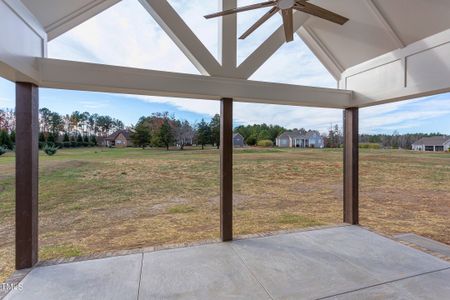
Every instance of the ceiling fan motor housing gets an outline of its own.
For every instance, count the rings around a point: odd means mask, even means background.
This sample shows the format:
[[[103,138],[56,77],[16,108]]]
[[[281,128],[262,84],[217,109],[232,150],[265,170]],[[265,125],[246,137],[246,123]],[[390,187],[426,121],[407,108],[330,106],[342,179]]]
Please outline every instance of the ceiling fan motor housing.
[[[277,7],[281,9],[288,9],[292,8],[295,4],[295,0],[279,0],[277,4]]]

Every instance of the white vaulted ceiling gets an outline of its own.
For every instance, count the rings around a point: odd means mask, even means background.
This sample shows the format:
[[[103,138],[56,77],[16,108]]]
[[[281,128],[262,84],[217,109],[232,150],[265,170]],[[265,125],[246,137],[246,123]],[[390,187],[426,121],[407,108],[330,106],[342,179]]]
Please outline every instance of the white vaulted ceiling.
[[[309,18],[304,26],[328,55],[332,58],[341,71],[358,64],[388,52],[408,45],[412,43],[450,28],[450,0],[312,0],[310,2],[348,17],[351,20],[342,27],[314,17]],[[27,7],[31,11],[44,27],[49,35],[49,39],[54,38],[115,4],[121,0],[21,0]]]

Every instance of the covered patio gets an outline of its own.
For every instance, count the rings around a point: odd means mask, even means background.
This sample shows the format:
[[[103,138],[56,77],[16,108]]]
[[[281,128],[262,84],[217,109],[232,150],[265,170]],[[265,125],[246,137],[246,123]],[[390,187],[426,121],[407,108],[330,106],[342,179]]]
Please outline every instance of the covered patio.
[[[72,262],[34,268],[22,281],[23,289],[11,292],[5,299],[201,299],[419,299],[447,299],[450,295],[450,263],[441,260],[356,226],[341,226],[330,228],[239,240],[228,243],[215,243],[175,249],[130,254],[77,262]]]
[[[15,290],[8,295],[8,299],[68,299],[229,298],[306,298],[310,299],[331,298],[345,299],[374,298],[441,299],[449,297],[450,264],[356,226],[348,226],[261,238],[233,241],[233,102],[246,102],[342,109],[344,133],[343,222],[352,225],[359,225],[358,125],[360,108],[450,91],[450,3],[446,0],[431,1],[417,0],[374,0],[310,1],[325,8],[346,16],[349,20],[344,26],[338,26],[302,12],[294,12],[292,25],[295,33],[300,37],[337,81],[337,88],[323,88],[256,81],[247,79],[274,53],[287,41],[281,25],[241,63],[237,65],[237,19],[235,15],[224,16],[220,23],[219,38],[220,60],[213,56],[166,0],[139,0],[143,6],[197,68],[201,75],[186,74],[54,59],[47,57],[47,42],[116,4],[118,0],[43,1],[27,0],[0,0],[0,76],[16,83],[16,270],[32,269],[23,280],[23,291]],[[62,89],[215,100],[221,102],[220,187],[220,239],[226,243],[121,256],[38,268],[38,126],[39,87]],[[222,9],[235,8],[238,0],[218,0]]]

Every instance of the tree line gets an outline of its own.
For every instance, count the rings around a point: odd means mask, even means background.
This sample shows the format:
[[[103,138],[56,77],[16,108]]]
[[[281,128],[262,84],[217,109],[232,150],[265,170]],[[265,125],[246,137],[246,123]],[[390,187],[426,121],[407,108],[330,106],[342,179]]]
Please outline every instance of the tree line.
[[[189,121],[178,119],[166,112],[159,112],[140,118],[135,126],[131,128],[131,138],[135,146],[142,147],[164,147],[177,146],[181,149],[188,145],[201,145],[203,150],[205,145],[212,145],[219,148],[220,144],[220,117],[217,113],[207,122],[204,118],[198,123],[191,124]],[[75,111],[70,114],[63,115],[43,107],[39,111],[39,138],[40,146],[51,144],[58,147],[96,146],[99,138],[105,138],[112,133],[125,127],[123,122],[107,115],[92,114],[88,112]],[[443,135],[439,133],[416,133],[400,134],[396,131],[392,134],[360,134],[359,139],[361,145],[368,146],[377,146],[377,148],[411,149],[413,143],[424,137]],[[277,125],[256,124],[252,125],[238,125],[233,131],[242,135],[246,144],[250,146],[256,145],[261,141],[269,141],[273,143],[280,134],[286,131],[284,127]],[[10,109],[0,109],[0,147],[13,150],[15,142],[15,128],[16,124],[15,111]],[[338,125],[334,125],[322,136],[326,148],[338,148],[343,146],[343,132]],[[304,133],[308,132],[303,128],[293,129]]]
[[[203,150],[205,145],[211,145],[219,148],[220,144],[220,115],[216,114],[208,121],[203,119],[198,123],[191,124],[186,120],[180,120],[166,112],[164,113],[154,113],[148,117],[142,116],[134,127],[134,131],[131,137],[134,145],[140,147],[144,148],[148,146],[153,147],[164,147],[168,150],[170,146],[178,146],[182,151],[186,145],[200,145]],[[234,130],[235,133],[240,133],[244,138],[245,143],[251,146],[255,145],[259,142],[269,140],[274,143],[277,136],[287,129],[277,125],[255,124],[244,126],[245,125],[237,126]]]
[[[359,138],[360,143],[372,143],[381,145],[382,148],[403,149],[412,149],[412,144],[422,138],[426,137],[439,136],[444,136],[440,133],[414,133],[400,134],[395,130],[392,135],[384,134],[361,134]]]
[[[373,148],[402,149],[406,149],[408,150],[412,149],[412,144],[422,138],[426,137],[439,136],[444,136],[440,133],[411,133],[401,134],[397,131],[395,131],[391,134],[359,134],[359,143],[361,148]],[[343,141],[344,139],[343,135],[343,131],[337,126],[339,125],[335,125],[330,127],[328,134],[323,136],[325,143],[325,147],[330,148],[337,148],[342,147]]]
[[[39,111],[39,142],[41,147],[47,144],[52,144],[58,147],[69,147],[92,146],[97,145],[97,137],[105,137],[115,131],[124,128],[123,122],[107,115],[92,114],[88,112],[83,112],[75,111],[70,114],[63,115],[46,108],[41,108]],[[15,111],[10,109],[0,109],[0,146],[12,150],[14,146],[15,142],[16,120]]]
[[[142,116],[134,127],[131,137],[134,145],[140,147],[144,148],[148,146],[153,147],[164,147],[168,150],[170,146],[178,146],[182,151],[185,146],[196,144],[201,145],[204,150],[204,146],[210,144],[218,148],[220,145],[220,116],[217,114],[208,122],[203,119],[198,123],[191,124],[189,121],[177,119],[174,115],[169,115],[168,111],[163,113],[154,113],[149,116]]]
[[[263,124],[246,125],[246,126],[242,125],[238,126],[234,129],[234,132],[241,134],[244,138],[245,143],[250,146],[258,145],[258,142],[270,140],[274,144],[277,137],[281,134],[287,130],[283,127],[278,125],[268,125],[263,123]]]

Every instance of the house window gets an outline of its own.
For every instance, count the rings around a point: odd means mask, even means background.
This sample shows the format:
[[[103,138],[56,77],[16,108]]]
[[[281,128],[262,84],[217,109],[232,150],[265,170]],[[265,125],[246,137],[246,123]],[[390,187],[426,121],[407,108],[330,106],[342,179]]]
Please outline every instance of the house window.
[[[425,146],[425,151],[434,151],[434,146]]]
[[[444,147],[442,146],[435,146],[435,151],[444,151]]]

